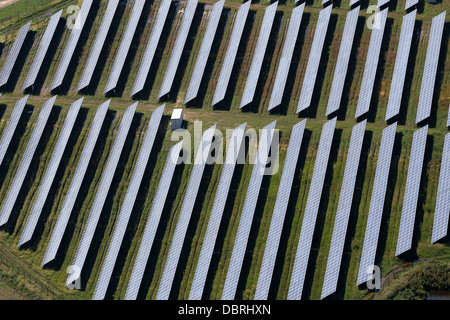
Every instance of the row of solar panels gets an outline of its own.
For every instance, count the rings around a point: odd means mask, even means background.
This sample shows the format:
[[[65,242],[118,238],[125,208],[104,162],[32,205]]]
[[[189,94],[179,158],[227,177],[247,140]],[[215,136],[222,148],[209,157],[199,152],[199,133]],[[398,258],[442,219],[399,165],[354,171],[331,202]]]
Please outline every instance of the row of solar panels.
[[[433,18],[423,74],[416,119],[416,124],[430,117],[433,94],[446,11]],[[408,60],[414,29],[417,9],[404,16],[385,120],[388,121],[399,114]],[[375,16],[355,117],[358,118],[367,113],[370,107],[388,10],[386,7]],[[311,102],[331,13],[333,5],[329,5],[320,11],[303,82],[297,109],[298,113],[308,108]],[[334,74],[326,115],[330,115],[339,109],[341,100],[360,9],[358,5],[348,13]],[[304,9],[305,2],[292,11],[284,46],[277,72],[268,110],[272,110],[281,104]],[[278,3],[275,2],[266,9],[240,105],[240,109],[253,102]],[[234,25],[211,105],[216,105],[224,100],[250,6],[250,0],[239,7],[234,20]],[[185,99],[186,104],[197,97],[225,1],[221,0],[213,6],[206,32],[189,85]],[[158,96],[160,99],[170,93],[198,2],[194,0],[190,0],[187,4],[178,34]],[[168,13],[172,0],[162,0],[133,89],[132,96],[143,90]],[[145,3],[144,0],[134,2],[133,9],[104,92],[106,94],[116,88],[134,34]],[[119,1],[111,0],[108,4],[98,33],[77,90],[81,90],[89,85]],[[62,83],[91,6],[92,0],[83,2],[77,23],[79,27],[73,29],[52,83],[51,90],[59,87]],[[33,86],[61,15],[59,12],[52,17],[42,40],[23,88]],[[0,87],[7,83],[31,22],[21,28],[0,76]],[[377,4],[381,7],[387,1]]]
[[[336,116],[323,126],[308,196],[289,289],[288,299],[301,299],[316,222],[336,125]],[[337,284],[366,126],[365,119],[353,128],[334,226],[322,294],[323,298],[335,292]],[[104,259],[93,298],[104,299],[119,251],[164,111],[164,105],[153,111],[115,226],[114,232]],[[291,136],[268,237],[255,295],[255,299],[267,299],[285,216],[302,141],[306,119],[292,127]],[[240,275],[255,210],[276,125],[275,121],[263,129],[256,161],[252,172],[221,299],[234,299]],[[207,159],[210,152],[215,130],[214,126],[204,132],[195,160],[158,290],[157,299],[168,299],[172,286]],[[397,126],[396,122],[383,130],[357,283],[364,283],[368,278],[367,269],[374,265]],[[199,259],[189,299],[201,299],[229,188],[244,135],[245,123],[233,131]],[[82,269],[122,152],[138,103],[134,103],[125,111],[98,188],[72,264]],[[181,149],[181,141],[171,149],[156,193],[126,294],[126,299],[136,299],[142,278]],[[414,132],[397,246],[396,256],[411,249],[411,245],[427,138],[428,125]],[[58,250],[109,105],[109,100],[98,108],[42,262],[44,266],[54,259]],[[84,98],[71,105],[18,244],[20,246],[31,240],[48,194]],[[56,95],[44,103],[21,161],[0,212],[0,225],[7,223],[56,99]],[[450,206],[450,133],[445,138],[432,235],[433,244],[447,235]],[[0,141],[0,160],[4,157],[27,101],[27,96],[17,102]],[[67,284],[77,279],[79,273],[68,275]]]

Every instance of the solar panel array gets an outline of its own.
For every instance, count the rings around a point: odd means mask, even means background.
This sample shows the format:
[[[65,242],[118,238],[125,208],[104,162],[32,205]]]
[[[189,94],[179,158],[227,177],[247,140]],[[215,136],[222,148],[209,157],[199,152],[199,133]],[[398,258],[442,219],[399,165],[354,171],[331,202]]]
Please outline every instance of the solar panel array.
[[[189,0],[187,4],[183,15],[183,19],[178,33],[177,38],[172,50],[172,54],[158,95],[158,99],[164,96],[170,92],[173,84],[178,67],[183,51],[191,26],[196,11],[198,0]]]
[[[418,0],[407,0],[405,6],[405,10],[407,10],[413,6],[417,4],[418,4]]]
[[[9,53],[2,70],[0,74],[0,87],[1,87],[8,83],[12,71],[16,62],[25,40],[32,21],[30,21],[19,29],[18,33]]]
[[[446,11],[433,18],[430,33],[430,37],[428,42],[427,53],[424,68],[418,105],[416,119],[416,124],[426,119],[430,116],[431,112],[432,100],[435,87],[435,83],[439,58],[443,32],[445,23]]]
[[[127,191],[120,210],[106,256],[104,260],[94,293],[92,300],[97,300],[104,299],[109,283],[129,221],[140,187],[150,156],[156,136],[158,132],[165,107],[165,104],[153,112],[143,141]]]
[[[160,39],[163,29],[172,1],[170,0],[162,0],[159,8],[157,17],[155,22],[141,63],[133,88],[131,96],[133,96],[139,92],[143,90],[154,56],[156,52],[158,43]]]
[[[447,127],[450,127],[450,105],[449,103],[449,108],[447,122]]]
[[[16,104],[12,113],[10,117],[7,125],[0,141],[0,166],[2,163],[4,158],[13,136],[24,109],[30,95],[28,95],[16,102]],[[1,98],[1,93],[0,96]]]
[[[414,132],[410,158],[409,159],[408,175],[407,177],[400,224],[396,253],[397,256],[411,249],[414,225],[417,207],[420,185],[422,174],[422,170],[428,131],[428,125]]]
[[[252,102],[254,97],[263,62],[273,23],[276,14],[276,10],[278,5],[278,0],[266,8],[264,17],[260,31],[258,41],[254,52],[252,61],[243,94],[240,105],[240,109]]]
[[[372,32],[369,46],[362,81],[358,100],[355,118],[358,118],[369,111],[371,101],[375,78],[377,70],[380,53],[387,16],[388,8],[387,8],[375,14],[374,25]]]
[[[55,225],[41,265],[42,266],[53,260],[56,255],[61,242],[73,208],[83,181],[95,146],[101,129],[111,101],[110,99],[98,107],[80,157],[63,204],[57,221]]]
[[[382,137],[373,187],[364,241],[357,281],[357,286],[367,281],[368,279],[367,269],[375,264],[375,257],[380,229],[384,205],[391,162],[397,125],[397,122],[384,129]],[[370,280],[372,277],[372,273],[370,273]]]
[[[231,35],[221,70],[214,94],[212,102],[212,107],[224,99],[230,79],[243,31],[246,22],[250,7],[251,1],[247,1],[247,2],[240,6],[238,11],[235,17],[233,30]]]
[[[116,137],[105,168],[103,171],[102,177],[87,221],[84,228],[83,233],[74,258],[72,265],[77,267],[82,270],[93,237],[109,190],[122,152],[123,147],[127,137],[136,109],[138,103],[137,102],[127,108],[124,114]],[[68,277],[66,284],[69,284],[77,280],[76,275],[77,274],[71,273]]]
[[[350,0],[349,3],[349,5],[350,7],[359,2],[359,0]]]
[[[391,85],[385,120],[387,121],[399,114],[406,73],[414,29],[416,14],[417,10],[415,10],[403,17],[402,27],[398,46],[394,70]]]
[[[276,120],[263,128],[258,149],[258,154],[252,172],[243,209],[241,215],[238,230],[236,235],[232,254],[229,265],[221,299],[224,300],[233,300],[235,296],[245,254],[251,227],[264,174],[275,129]]]
[[[38,49],[26,79],[23,86],[22,90],[24,90],[35,84],[35,82],[47,52],[61,17],[63,9],[52,16],[42,38],[41,42]]]
[[[342,184],[334,225],[333,232],[322,290],[321,298],[323,299],[336,291],[346,236],[355,187],[360,160],[366,125],[366,119],[353,127]]]
[[[273,212],[265,249],[254,298],[256,300],[267,300],[270,287],[275,263],[278,251],[280,240],[292,187],[296,168],[302,142],[306,119],[293,126],[288,149],[275,205]]]
[[[77,91],[79,91],[87,87],[90,83],[103,47],[109,30],[117,8],[120,0],[110,0],[107,7],[101,24],[95,40],[86,63],[84,69],[81,79],[79,83]]]
[[[390,0],[378,0],[377,5],[378,8],[380,8],[384,5],[388,3],[389,3]]]
[[[179,215],[177,225],[172,239],[170,248],[159,287],[156,299],[159,300],[167,300],[169,297],[171,289],[187,230],[197,196],[207,159],[207,155],[209,155],[213,138],[215,133],[216,126],[214,125],[204,132],[195,159],[190,179],[184,198],[180,214]]]
[[[323,188],[325,178],[337,119],[336,117],[324,124],[321,136],[313,174],[308,195],[303,221],[294,264],[289,287],[288,300],[300,300],[302,295],[303,287],[313,236]]]
[[[294,51],[300,28],[302,18],[305,6],[305,3],[303,3],[294,9],[293,9],[291,17],[289,22],[289,26],[285,40],[282,54],[280,60],[277,73],[274,84],[270,102],[269,104],[268,111],[269,111],[281,104],[283,96]]]
[[[299,101],[297,109],[297,113],[308,108],[310,106],[315,84],[320,61],[327,32],[329,22],[331,14],[332,6],[328,6],[320,11],[318,20],[313,41],[311,47],[311,49],[304,77]]]
[[[71,60],[74,53],[83,29],[91,7],[93,0],[84,0],[73,28],[68,41],[55,75],[50,89],[53,90],[61,85],[63,81],[69,66]]]
[[[346,21],[341,42],[338,56],[334,73],[333,80],[328,102],[326,114],[327,116],[336,111],[340,108],[340,105],[346,76],[353,43],[360,9],[360,7],[358,6],[347,14]]]
[[[450,210],[450,133],[445,135],[445,139],[440,170],[439,184],[438,187],[433,227],[431,243],[435,243],[443,238],[447,235],[448,226]]]
[[[35,152],[40,140],[53,106],[57,96],[55,96],[45,102],[42,108],[27,146],[15,175],[14,179],[10,187],[7,195],[4,201],[0,214],[0,226],[5,225],[8,221],[27,173]]]
[[[221,222],[223,213],[228,196],[231,183],[236,164],[244,137],[244,131],[246,126],[246,122],[240,126],[234,129],[230,141],[218,188],[216,194],[213,207],[210,214],[209,219],[208,226],[205,234],[201,251],[198,261],[189,297],[189,300],[201,300],[209,268]]]

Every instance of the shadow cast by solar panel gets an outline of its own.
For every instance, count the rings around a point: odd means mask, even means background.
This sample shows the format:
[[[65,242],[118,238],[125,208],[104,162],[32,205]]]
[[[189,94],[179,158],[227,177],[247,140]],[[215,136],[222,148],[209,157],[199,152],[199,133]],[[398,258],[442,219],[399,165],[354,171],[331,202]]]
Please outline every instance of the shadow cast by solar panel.
[[[21,246],[20,249],[36,251],[39,244],[44,234],[47,221],[57,198],[58,193],[63,190],[59,190],[69,163],[70,158],[73,154],[73,150],[76,145],[81,133],[82,129],[87,118],[88,110],[87,108],[80,108],[79,112],[68,141],[56,173],[46,199],[32,237],[30,241]]]
[[[417,13],[420,14],[422,14],[424,11],[424,5],[425,1],[418,1],[418,3],[416,5],[417,9]]]
[[[92,183],[92,179],[95,175],[102,157],[108,137],[110,129],[115,118],[116,111],[108,110],[90,159],[89,163],[78,193],[63,236],[59,247],[56,254],[55,259],[44,266],[44,269],[50,269],[56,271],[61,270],[63,264],[70,246],[75,244],[71,243],[76,227],[79,214],[87,210],[87,203],[84,203],[87,197]]]
[[[326,263],[321,265],[316,265],[316,261],[318,257],[318,253],[320,250],[320,246],[322,235],[324,231],[325,219],[330,197],[331,187],[334,175],[334,171],[333,169],[334,165],[337,161],[342,134],[342,129],[335,129],[335,130],[325,177],[324,182],[323,189],[318,210],[315,228],[314,227],[313,237],[311,245],[311,249],[305,276],[304,284],[303,288],[302,299],[311,298],[311,292],[314,281],[314,274],[317,270],[317,268],[324,270],[326,269]]]
[[[0,43],[0,58],[2,58],[4,50],[4,45],[5,47],[4,43]]]
[[[31,162],[26,174],[10,215],[8,222],[1,229],[10,234],[16,233],[19,231],[16,227],[16,223],[22,210],[24,204],[25,204],[29,192],[33,187],[37,173],[39,169],[41,158],[44,154],[46,148],[54,129],[53,128],[57,122],[61,111],[61,107],[55,105],[52,109],[38,144],[35,151]]]
[[[6,110],[7,105],[3,103],[0,103],[0,119],[1,121]],[[5,129],[6,127],[6,121],[8,121],[8,119],[4,119],[5,125]],[[0,140],[2,136],[2,132],[0,132]]]
[[[111,277],[108,288],[105,295],[105,299],[113,299],[121,278],[124,269],[129,268],[127,273],[131,273],[133,265],[131,264],[126,265],[129,252],[133,241],[138,231],[139,224],[141,220],[142,214],[149,192],[151,179],[153,175],[159,154],[160,154],[170,119],[170,116],[163,116],[152,149],[136,198],[123,239]],[[138,241],[140,241],[140,237],[138,237]]]
[[[398,0],[390,0],[387,4],[381,7],[380,9],[383,10],[383,8],[388,7],[389,9],[387,10],[391,11],[395,11],[397,7]],[[402,10],[404,8],[403,6]]]
[[[284,275],[282,270],[286,267],[285,263],[286,255],[291,235],[296,231],[292,229],[293,220],[296,214],[296,206],[299,199],[300,187],[306,160],[307,152],[311,139],[312,131],[305,129],[303,135],[301,147],[295,171],[290,195],[286,212],[278,249],[273,271],[272,279],[268,295],[268,300],[274,300],[282,293],[281,282]]]
[[[418,5],[419,4],[416,4],[410,7],[405,10],[406,14],[407,14],[417,9],[418,9]],[[418,11],[420,10],[416,10]]]
[[[296,6],[298,6],[303,3],[305,3],[305,6],[312,6],[314,4],[314,0],[299,0],[296,4],[295,2]]]

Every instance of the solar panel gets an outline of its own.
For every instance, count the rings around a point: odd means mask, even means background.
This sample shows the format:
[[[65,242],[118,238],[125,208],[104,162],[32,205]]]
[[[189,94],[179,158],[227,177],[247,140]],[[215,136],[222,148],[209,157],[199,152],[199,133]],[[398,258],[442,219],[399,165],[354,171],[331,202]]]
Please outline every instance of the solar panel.
[[[100,55],[102,50],[115,13],[120,0],[110,0],[106,9],[102,22],[91,50],[84,69],[77,91],[79,91],[86,87],[90,84],[96,66]]]
[[[449,105],[449,109],[447,121],[447,127],[450,127],[450,103]]]
[[[290,282],[288,296],[288,300],[300,300],[301,298],[306,271],[310,253],[312,240],[321,197],[330,154],[335,128],[337,118],[336,117],[325,123],[323,127],[314,169],[309,191],[299,240],[293,269]]]
[[[78,114],[84,98],[81,98],[72,104],[69,110],[57,141],[52,155],[43,178],[42,178],[33,206],[29,215],[20,239],[18,245],[18,247],[31,240],[48,195],[59,166]]]
[[[153,112],[135,166],[125,197],[122,204],[121,208],[105,259],[104,259],[102,267],[93,296],[92,300],[99,300],[104,299],[109,283],[126,230],[144,174],[160,124],[164,111],[165,105],[163,105]]]
[[[397,52],[395,65],[392,80],[389,97],[386,114],[385,121],[389,120],[394,116],[398,115],[400,108],[403,90],[405,79],[408,61],[414,29],[416,14],[417,10],[415,10],[403,17],[402,27]]]
[[[405,10],[407,10],[413,6],[417,4],[418,4],[418,0],[407,0],[405,6]]]
[[[27,101],[30,95],[28,95],[16,102],[16,104],[12,113],[10,117],[7,125],[0,141],[0,165],[1,165],[10,143],[22,114]],[[1,93],[0,96],[1,98]]]
[[[411,249],[415,217],[416,215],[419,192],[422,173],[423,162],[424,158],[428,129],[428,125],[414,132],[410,158],[409,163],[408,172],[403,203],[401,219],[396,252],[396,256],[397,256]]]
[[[437,194],[435,213],[433,225],[432,238],[431,243],[434,243],[448,235],[447,234],[448,227],[450,208],[450,133],[445,135],[445,139],[442,157],[440,172],[439,184]]]
[[[223,213],[228,196],[232,178],[241,146],[244,138],[246,123],[234,129],[230,141],[218,188],[217,189],[213,207],[209,217],[209,220],[200,255],[197,265],[189,297],[189,300],[201,300],[208,272],[222,218]]]
[[[134,85],[131,96],[133,96],[139,92],[143,90],[147,77],[149,73],[150,69],[163,29],[172,1],[170,0],[162,0],[159,9],[157,17],[153,27],[152,32],[147,45]]]
[[[374,27],[372,30],[371,38],[368,50],[360,92],[357,107],[355,118],[357,118],[363,115],[369,111],[371,101],[375,78],[377,70],[379,58],[388,10],[386,7],[385,9],[375,14]]]
[[[36,123],[21,161],[7,195],[3,203],[3,206],[0,213],[0,226],[7,223],[25,178],[36,149],[38,145],[55,101],[57,96],[54,97],[46,101],[43,106]]]
[[[359,2],[359,0],[350,0],[349,5],[350,7]]]
[[[433,18],[430,32],[430,36],[427,49],[427,53],[425,63],[422,80],[421,88],[417,110],[416,123],[418,123],[426,119],[430,116],[432,103],[433,94],[435,87],[435,83],[442,38],[445,21],[446,11]]]
[[[198,0],[189,0],[186,6],[184,13],[183,18],[177,37],[176,41],[172,50],[172,54],[158,95],[159,99],[171,91],[172,86],[184,48],[191,26],[196,11]]]
[[[278,1],[277,1],[266,8],[264,17],[260,31],[258,41],[254,52],[252,61],[240,105],[240,109],[252,102],[255,94],[256,88],[258,81],[266,50],[274,19],[276,14],[276,10],[278,5]]]
[[[234,299],[238,283],[245,254],[249,235],[258,198],[271,145],[275,129],[276,121],[275,121],[264,127],[260,139],[260,143],[258,149],[258,155],[252,171],[244,205],[241,215],[238,229],[235,240],[232,254],[228,268],[227,274],[222,294],[222,300],[232,300]]]
[[[105,94],[112,90],[116,88],[120,76],[130,48],[130,46],[143,10],[145,4],[145,0],[135,0],[132,12],[130,17],[125,31],[118,51],[115,59],[113,67],[108,79],[104,92]]]
[[[84,0],[75,23],[75,27],[73,28],[68,41],[52,83],[51,90],[53,90],[61,85],[63,81],[69,66],[70,62],[75,51],[77,45],[86,20],[88,16],[93,0]]]
[[[33,85],[34,85],[40,69],[53,37],[59,22],[63,10],[62,10],[52,16],[47,27],[40,44],[33,62],[23,86],[22,90],[24,90]]]
[[[310,105],[318,71],[320,61],[323,49],[325,39],[331,14],[332,6],[328,6],[320,11],[318,20],[313,41],[305,74],[303,82],[302,87],[300,98],[297,109],[297,113],[309,107]]]
[[[365,120],[353,127],[344,175],[334,225],[332,238],[329,253],[321,297],[323,299],[336,291],[341,264],[350,213],[352,205],[357,175],[361,154],[367,120]]]
[[[371,199],[362,253],[357,280],[357,286],[372,278],[372,271],[368,276],[367,271],[368,267],[374,266],[375,261],[375,257],[380,229],[381,222],[386,193],[390,167],[397,125],[397,121],[383,130],[383,132],[378,159]]]
[[[87,138],[85,143],[66,196],[57,221],[55,225],[41,265],[42,266],[53,260],[56,255],[67,225],[74,205],[82,183],[95,146],[101,129],[111,101],[110,99],[98,107]]]
[[[100,182],[94,201],[79,244],[72,265],[77,267],[82,270],[91,242],[95,232],[100,215],[116,170],[122,151],[126,139],[136,110],[137,102],[127,108],[124,114],[116,137]],[[77,274],[71,273],[68,277],[66,285],[71,283],[77,280],[76,275]]]
[[[210,150],[216,127],[215,125],[204,132],[199,149],[197,152],[190,179],[185,195],[180,213],[178,219],[176,228],[172,239],[170,248],[159,287],[156,299],[159,300],[167,300],[169,297],[182,248],[192,212],[195,202],[207,159],[206,159],[205,155],[209,155]]]
[[[304,2],[292,11],[292,14],[289,22],[289,26],[285,40],[282,54],[280,60],[277,73],[273,87],[273,91],[271,97],[269,105],[268,110],[269,111],[281,104],[282,100],[293,55],[299,31],[305,5]]]
[[[268,297],[273,272],[278,250],[286,212],[291,192],[295,172],[302,142],[306,119],[293,126],[288,149],[275,205],[267,238],[266,245],[258,280],[254,300],[266,300]]]
[[[379,8],[388,3],[390,0],[378,0],[377,5],[378,9]]]
[[[238,11],[235,17],[233,29],[229,42],[219,77],[212,102],[212,107],[218,103],[224,99],[230,79],[239,46],[243,31],[247,18],[251,2],[252,1],[248,1],[240,6]]]
[[[2,70],[0,74],[0,87],[4,86],[8,81],[15,64],[20,52],[27,35],[29,29],[32,21],[30,21],[19,29],[18,33],[9,53]]]
[[[197,59],[184,102],[185,104],[190,101],[197,97],[198,92],[206,66],[206,65],[211,49],[220,19],[225,0],[221,0],[216,3],[211,11],[210,18],[203,40]]]

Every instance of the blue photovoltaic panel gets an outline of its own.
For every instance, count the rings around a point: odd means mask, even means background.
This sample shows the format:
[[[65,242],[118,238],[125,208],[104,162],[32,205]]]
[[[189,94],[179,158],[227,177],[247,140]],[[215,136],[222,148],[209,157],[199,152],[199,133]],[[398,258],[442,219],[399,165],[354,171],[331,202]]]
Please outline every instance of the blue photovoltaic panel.
[[[395,123],[384,129],[381,142],[371,199],[362,253],[357,280],[357,285],[360,285],[373,277],[372,268],[368,274],[367,269],[375,264],[375,257],[384,205],[390,168],[397,125],[397,121]]]
[[[51,42],[61,17],[63,10],[62,10],[52,16],[47,27],[40,44],[35,57],[29,71],[26,79],[23,86],[22,91],[35,84],[35,82]]]
[[[290,282],[288,296],[288,300],[301,300],[303,287],[311,246],[314,231],[327,168],[337,119],[336,117],[324,124],[321,136],[313,174],[308,195],[304,216],[293,269]]]
[[[29,96],[28,95],[18,101],[17,102],[12,113],[10,117],[7,125],[0,141],[0,165],[1,165],[10,143],[22,114]],[[1,98],[1,93],[0,96]]]
[[[108,79],[104,92],[105,94],[112,90],[116,88],[117,84],[123,68],[125,61],[129,51],[131,43],[143,10],[145,4],[145,0],[135,0],[131,14],[118,51],[115,59],[113,67]]]
[[[264,58],[272,27],[274,19],[276,14],[276,10],[278,5],[278,0],[266,8],[264,17],[260,31],[249,72],[240,105],[240,109],[253,101],[255,92]]]
[[[310,105],[315,84],[320,61],[323,49],[325,39],[331,14],[332,6],[328,6],[320,11],[314,37],[304,78],[300,97],[297,109],[297,113],[303,110],[308,108]]]
[[[157,49],[158,43],[160,39],[167,17],[172,1],[170,0],[162,0],[158,12],[147,46],[137,75],[131,95],[132,96],[143,90],[147,77],[149,73],[152,62]]]
[[[210,18],[197,59],[184,102],[185,104],[190,101],[197,97],[198,92],[202,80],[206,65],[211,49],[216,32],[220,19],[225,0],[221,0],[214,5],[210,15]]]
[[[439,184],[437,194],[435,213],[433,227],[432,238],[431,243],[434,243],[448,235],[447,234],[450,210],[450,132],[445,137],[440,173]]]
[[[215,125],[204,132],[199,148],[196,155],[194,165],[191,174],[189,183],[184,198],[180,214],[179,215],[174,235],[171,241],[171,245],[167,259],[165,263],[163,274],[160,283],[156,299],[159,300],[167,300],[169,297],[182,248],[192,212],[197,196],[198,191],[208,156],[209,156],[212,142],[215,132]]]
[[[77,45],[82,31],[86,20],[90,10],[93,0],[84,0],[81,8],[78,15],[68,41],[57,70],[55,75],[51,86],[51,90],[53,90],[61,85],[63,81],[65,76],[71,60]]]
[[[125,141],[127,137],[136,109],[138,103],[137,102],[127,108],[124,114],[115,140],[112,148],[97,191],[94,201],[79,244],[72,265],[78,267],[81,272],[93,237],[96,229],[99,218],[117,167]],[[75,273],[71,273],[68,277],[66,285],[76,280],[77,280]]]
[[[288,149],[275,205],[267,238],[266,245],[258,280],[254,300],[267,300],[272,279],[273,271],[277,255],[286,212],[291,192],[295,172],[302,142],[306,119],[293,126]]]
[[[328,102],[326,114],[327,116],[336,111],[340,108],[340,105],[350,57],[360,9],[359,5],[347,14],[346,21],[341,42],[335,70],[332,85]]]
[[[37,195],[18,244],[19,247],[30,240],[32,237],[45,203],[52,184],[58,169],[61,160],[76,120],[84,98],[81,98],[72,104],[69,110],[57,141],[54,150],[47,168],[38,190]]]
[[[224,99],[230,79],[243,31],[246,22],[250,7],[251,1],[247,1],[247,2],[240,6],[238,11],[235,17],[233,29],[229,42],[217,84],[212,102],[212,107],[218,103]]]
[[[390,0],[378,0],[377,5],[378,9],[379,8],[388,3]]]
[[[245,132],[246,122],[244,124],[234,129],[233,133],[230,140],[224,165],[215,198],[214,203],[210,216],[199,259],[197,265],[189,297],[189,300],[201,300],[209,268],[221,222],[223,213],[228,196],[232,178],[243,140]]]
[[[427,52],[423,74],[416,118],[416,124],[428,118],[431,113],[432,99],[434,91],[439,57],[445,21],[446,11],[433,18],[430,33],[430,37],[428,43]]]
[[[247,246],[249,235],[258,198],[264,174],[275,129],[276,120],[263,128],[258,149],[258,153],[252,172],[243,209],[241,215],[238,229],[235,240],[232,254],[229,265],[221,299],[224,300],[234,300],[238,283]]]
[[[96,113],[90,129],[89,134],[85,143],[76,169],[71,182],[61,210],[43,259],[41,267],[54,259],[56,255],[70,217],[74,205],[88,166],[108,109],[111,100],[109,100],[99,106]]]
[[[154,198],[151,211],[147,221],[139,249],[125,295],[125,300],[136,300],[151,250],[156,233],[164,207],[177,163],[176,158],[177,160],[182,149],[183,141],[181,141],[171,148],[162,174],[158,189]]]
[[[418,0],[407,0],[405,6],[405,10],[406,10],[415,5],[418,4]]]
[[[197,8],[198,0],[189,0],[184,12],[183,18],[176,41],[173,48],[171,57],[157,98],[160,98],[167,94],[171,91],[172,86],[184,48],[195,13]]]
[[[403,203],[401,219],[396,252],[396,256],[397,256],[411,249],[414,225],[417,207],[423,165],[428,129],[428,125],[414,132],[414,134],[409,162],[408,172]]]
[[[280,60],[271,98],[269,105],[268,110],[269,111],[281,104],[293,55],[298,35],[303,14],[305,5],[304,2],[292,11],[292,14],[289,22],[289,26],[285,40],[282,54]]]
[[[9,53],[0,75],[0,87],[4,86],[8,81],[15,64],[24,42],[31,24],[31,21],[25,25],[20,28],[18,33]]]
[[[379,58],[387,16],[388,8],[387,8],[375,14],[374,27],[372,30],[371,37],[366,60],[359,96],[355,118],[357,118],[363,115],[369,111],[370,105]]]
[[[160,124],[164,112],[165,104],[153,112],[135,166],[125,197],[122,204],[121,208],[109,246],[105,259],[104,259],[102,267],[93,296],[92,300],[99,300],[104,299],[117,258],[128,224],[135,202],[144,174]]]
[[[359,2],[359,0],[350,0],[349,5],[350,7]]]
[[[394,116],[398,115],[400,108],[404,85],[408,61],[414,29],[416,14],[417,10],[415,10],[403,17],[402,26],[397,52],[395,65],[392,80],[386,114],[385,121],[389,120]]]
[[[42,108],[32,133],[25,151],[7,195],[3,203],[2,209],[0,213],[0,226],[7,223],[23,183],[36,149],[38,145],[50,114],[57,96],[55,96],[45,102]]]
[[[361,154],[367,120],[364,121],[354,126],[352,133],[346,164],[336,215],[331,243],[329,253],[321,297],[323,299],[336,291],[344,247],[350,213],[352,205],[357,175]]]
[[[84,69],[77,91],[79,91],[88,86],[90,83],[98,61],[100,54],[102,50],[115,13],[119,2],[119,0],[109,0],[103,19],[96,38],[91,50],[87,61],[85,65]]]
[[[450,105],[449,103],[449,108],[447,122],[447,127],[450,127]]]

